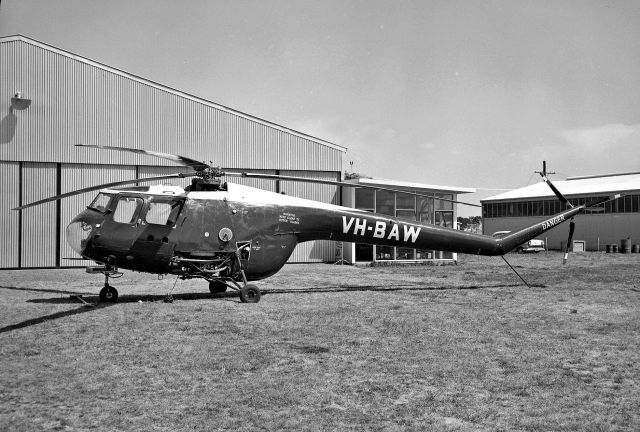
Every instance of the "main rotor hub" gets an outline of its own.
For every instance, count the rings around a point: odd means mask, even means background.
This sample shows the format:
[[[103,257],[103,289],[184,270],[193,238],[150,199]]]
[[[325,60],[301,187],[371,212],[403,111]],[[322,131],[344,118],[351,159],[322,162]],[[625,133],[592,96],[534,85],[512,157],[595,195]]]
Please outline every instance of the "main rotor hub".
[[[192,185],[188,189],[191,191],[216,191],[222,189],[222,182],[221,177],[225,174],[219,167],[215,167],[209,166],[209,167],[196,171],[195,176],[196,178],[192,179]]]
[[[220,177],[224,175],[224,173],[220,167],[208,167],[204,169],[196,171],[195,175],[203,180],[208,183],[220,183]]]

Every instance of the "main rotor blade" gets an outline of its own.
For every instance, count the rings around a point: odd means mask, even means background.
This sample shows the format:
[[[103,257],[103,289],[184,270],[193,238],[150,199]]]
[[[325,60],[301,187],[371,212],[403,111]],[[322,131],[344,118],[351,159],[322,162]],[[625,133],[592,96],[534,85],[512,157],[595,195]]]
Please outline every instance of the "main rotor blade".
[[[21,210],[49,202],[58,200],[83,193],[106,188],[130,184],[175,178],[182,178],[191,177],[191,174],[176,173],[176,174],[130,180],[108,183],[81,189],[47,198],[34,202],[11,209],[14,210]]]
[[[223,175],[250,178],[261,178],[265,179],[300,182],[324,184],[330,185],[362,188],[376,190],[381,190],[408,194],[422,197],[433,198],[444,201],[466,205],[477,207],[482,207],[480,205],[454,200],[417,193],[412,191],[389,188],[384,187],[367,185],[328,180],[315,179],[291,176],[242,172],[227,172],[225,171]]]
[[[201,171],[210,167],[210,166],[202,162],[193,159],[178,155],[131,148],[123,147],[79,144],[75,144],[75,146],[120,151],[124,151],[139,154],[149,155],[173,161],[179,163],[184,166],[190,167],[197,171]]]

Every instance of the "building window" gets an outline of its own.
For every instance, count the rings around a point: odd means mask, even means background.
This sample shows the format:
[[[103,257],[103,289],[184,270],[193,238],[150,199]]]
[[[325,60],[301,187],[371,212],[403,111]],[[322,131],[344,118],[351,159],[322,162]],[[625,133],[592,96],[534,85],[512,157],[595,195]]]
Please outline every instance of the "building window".
[[[395,248],[390,246],[375,246],[375,252],[376,250],[375,258],[376,256],[376,261],[385,260],[395,260],[394,251]]]
[[[366,189],[357,188],[355,191],[355,209],[361,209],[370,211],[374,211],[375,207],[375,191],[370,189]]]
[[[356,262],[368,262],[373,261],[373,245],[365,244],[355,244],[355,258]]]
[[[396,259],[399,260],[414,260],[415,258],[415,251],[414,249],[406,248],[402,248],[398,247],[397,250],[397,254]]]
[[[453,194],[444,194],[429,196],[417,196],[416,194],[356,188],[355,193],[355,208],[414,221],[419,221],[426,224],[435,224],[449,228],[454,228]],[[428,250],[420,250],[404,247],[377,246],[355,243],[355,262],[362,262],[397,260],[414,260],[453,259],[453,253]]]
[[[417,197],[417,219],[421,222],[427,224],[433,224],[434,198],[425,197],[421,197]]]
[[[378,213],[386,215],[395,216],[395,193],[393,192],[378,190],[375,197],[376,207],[376,213]]]
[[[528,201],[505,203],[483,203],[482,210],[483,218],[522,217],[542,217],[551,216],[569,208],[559,200],[539,200],[537,201]],[[636,194],[632,195],[627,195],[616,200],[609,201],[595,207],[601,211],[588,212],[587,214],[596,214],[635,213],[640,211],[640,195]],[[584,205],[603,198],[600,196],[594,196],[590,197],[578,197],[569,199],[569,202],[574,206]]]

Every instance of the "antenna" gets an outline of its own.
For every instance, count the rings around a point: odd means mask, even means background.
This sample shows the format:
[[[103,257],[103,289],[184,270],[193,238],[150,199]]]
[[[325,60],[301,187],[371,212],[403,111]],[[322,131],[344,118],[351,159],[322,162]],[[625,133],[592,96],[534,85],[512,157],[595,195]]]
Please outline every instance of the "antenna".
[[[546,167],[546,161],[543,161],[543,166],[542,171],[536,171],[534,172],[540,174],[544,177],[545,177],[549,174],[556,174],[556,172],[547,172]]]

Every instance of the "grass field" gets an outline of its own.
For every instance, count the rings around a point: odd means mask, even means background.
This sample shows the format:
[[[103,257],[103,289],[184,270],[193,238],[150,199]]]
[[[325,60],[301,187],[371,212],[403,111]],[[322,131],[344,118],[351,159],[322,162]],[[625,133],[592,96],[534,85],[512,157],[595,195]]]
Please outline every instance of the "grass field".
[[[640,255],[577,253],[563,268],[559,252],[527,256],[508,255],[511,262],[533,287],[526,288],[499,258],[461,256],[458,266],[359,267],[329,265],[287,265],[278,275],[258,283],[264,294],[260,304],[242,304],[236,295],[211,295],[203,281],[158,280],[151,275],[129,273],[112,283],[120,292],[120,303],[86,308],[69,294],[86,294],[86,300],[96,303],[102,277],[74,270],[2,271],[0,277],[0,430],[21,431],[58,430],[287,430],[584,431],[640,431]],[[163,296],[173,289],[174,303],[163,303]]]

